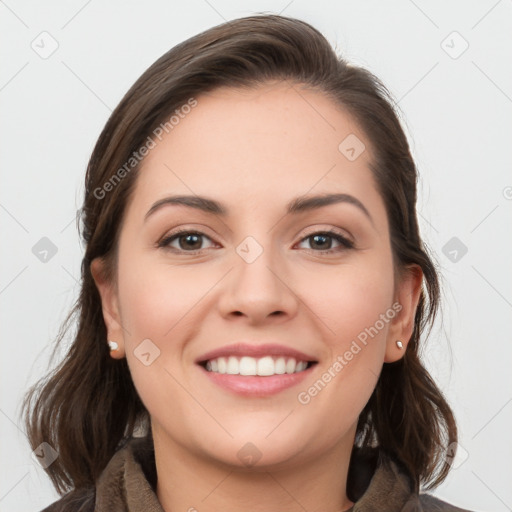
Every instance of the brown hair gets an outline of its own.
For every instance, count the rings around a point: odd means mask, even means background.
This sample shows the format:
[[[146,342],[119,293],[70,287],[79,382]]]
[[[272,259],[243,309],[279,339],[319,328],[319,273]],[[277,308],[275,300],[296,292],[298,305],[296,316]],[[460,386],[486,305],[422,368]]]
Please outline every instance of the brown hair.
[[[115,254],[122,218],[135,183],[138,164],[127,170],[126,165],[156,127],[193,97],[222,86],[251,87],[278,79],[305,85],[325,94],[348,111],[359,124],[371,142],[374,158],[372,169],[387,210],[394,261],[397,269],[404,270],[411,264],[420,265],[424,275],[424,286],[416,313],[414,330],[404,357],[397,362],[384,365],[373,394],[360,415],[355,444],[362,447],[379,446],[399,459],[410,471],[417,489],[424,483],[429,489],[439,484],[447,475],[450,466],[444,460],[447,445],[457,441],[457,429],[451,409],[418,357],[420,336],[434,321],[440,298],[437,273],[420,237],[415,208],[417,172],[407,140],[389,94],[380,81],[367,70],[351,65],[338,56],[325,38],[309,24],[296,19],[275,15],[257,15],[231,21],[203,32],[174,47],[155,62],[134,84],[111,115],[98,140],[88,164],[84,202],[81,212],[82,232],[85,248],[81,271],[81,293],[58,338],[57,347],[77,317],[78,323],[74,340],[60,365],[27,393],[24,405],[29,441],[34,448],[44,441],[56,448],[60,457],[46,469],[58,492],[91,487],[122,442],[131,436],[139,421],[147,421],[148,414],[134,387],[126,360],[113,360],[109,355],[100,297],[90,271],[91,260],[102,256],[110,265],[110,279],[115,276]],[[105,185],[116,173],[121,178],[105,192]]]

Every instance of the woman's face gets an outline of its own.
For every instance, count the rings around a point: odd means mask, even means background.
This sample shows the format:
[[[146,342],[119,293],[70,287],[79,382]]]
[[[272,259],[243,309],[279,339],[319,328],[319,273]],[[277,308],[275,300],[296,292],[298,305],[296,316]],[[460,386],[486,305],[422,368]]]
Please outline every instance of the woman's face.
[[[225,88],[197,97],[197,105],[157,143],[145,158],[120,232],[116,286],[103,282],[92,265],[102,297],[109,338],[117,341],[128,362],[135,387],[151,416],[155,439],[208,460],[239,466],[285,467],[352,445],[358,416],[372,393],[383,363],[400,358],[410,337],[420,278],[395,282],[386,209],[369,169],[371,144],[349,115],[320,93],[279,82],[244,91]],[[311,197],[340,194],[324,204],[309,201]],[[396,339],[403,340],[403,351],[396,346]],[[178,195],[187,201],[172,201]]]

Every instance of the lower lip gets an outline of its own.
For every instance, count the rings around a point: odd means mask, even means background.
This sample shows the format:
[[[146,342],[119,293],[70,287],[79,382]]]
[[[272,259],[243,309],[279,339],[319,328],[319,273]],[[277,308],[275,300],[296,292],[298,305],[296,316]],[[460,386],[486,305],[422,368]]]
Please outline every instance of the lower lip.
[[[212,382],[221,387],[239,395],[258,397],[273,395],[297,385],[310,375],[315,365],[297,373],[268,376],[250,376],[223,374],[208,371],[200,365],[200,368]]]

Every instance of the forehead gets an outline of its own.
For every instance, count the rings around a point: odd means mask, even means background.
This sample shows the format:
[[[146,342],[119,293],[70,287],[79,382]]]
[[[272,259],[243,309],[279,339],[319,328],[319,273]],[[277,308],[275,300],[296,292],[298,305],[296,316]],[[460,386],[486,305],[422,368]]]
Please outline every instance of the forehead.
[[[184,164],[194,157],[201,158],[206,154],[215,157],[215,161],[230,161],[228,168],[242,169],[259,163],[275,169],[302,161],[305,165],[312,160],[318,167],[323,161],[331,162],[340,156],[339,144],[350,135],[365,139],[364,135],[350,115],[323,93],[285,82],[279,82],[246,89],[219,88],[196,98],[197,106],[179,119],[179,123],[166,134],[146,159],[146,165],[163,158],[171,158],[177,164]],[[363,162],[369,157],[369,151],[362,155]]]
[[[370,143],[353,118],[323,93],[285,82],[280,82],[249,89],[220,88],[195,98],[197,105],[180,116],[178,123],[159,139],[142,163],[134,200],[148,204],[171,193],[206,195],[221,199],[227,204],[251,210],[270,207],[274,204],[288,203],[290,198],[310,193],[335,192],[349,193],[371,201],[380,201],[369,166],[372,158]]]

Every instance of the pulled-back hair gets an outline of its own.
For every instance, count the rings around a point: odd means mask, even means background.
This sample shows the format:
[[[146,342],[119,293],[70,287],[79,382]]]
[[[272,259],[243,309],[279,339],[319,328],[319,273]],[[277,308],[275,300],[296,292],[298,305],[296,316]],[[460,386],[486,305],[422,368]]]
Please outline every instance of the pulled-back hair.
[[[355,445],[362,447],[378,446],[398,458],[411,473],[416,487],[435,488],[446,476],[450,468],[445,459],[446,448],[457,440],[457,429],[451,409],[419,358],[420,340],[432,326],[439,305],[440,295],[436,270],[420,237],[416,213],[416,193],[417,171],[393,101],[386,89],[373,74],[342,59],[318,31],[304,21],[276,15],[255,15],[216,26],[177,45],[160,58],[136,81],[109,118],[95,146],[87,168],[84,201],[81,210],[81,234],[86,248],[81,267],[81,288],[79,296],[58,337],[57,347],[72,330],[74,339],[59,366],[29,390],[25,399],[24,409],[29,439],[33,448],[46,441],[58,451],[59,457],[46,470],[58,492],[92,487],[114,453],[140,424],[148,424],[149,416],[134,387],[126,360],[114,360],[109,355],[100,296],[91,273],[90,263],[99,256],[105,260],[110,278],[115,276],[115,255],[122,219],[135,184],[140,162],[130,167],[125,166],[157,127],[168,120],[173,113],[201,94],[223,86],[249,88],[275,80],[284,80],[294,85],[304,85],[324,94],[350,114],[362,129],[372,147],[371,169],[387,210],[395,271],[401,272],[414,263],[422,268],[424,281],[411,338],[403,358],[394,363],[385,363],[373,393],[359,417]]]

